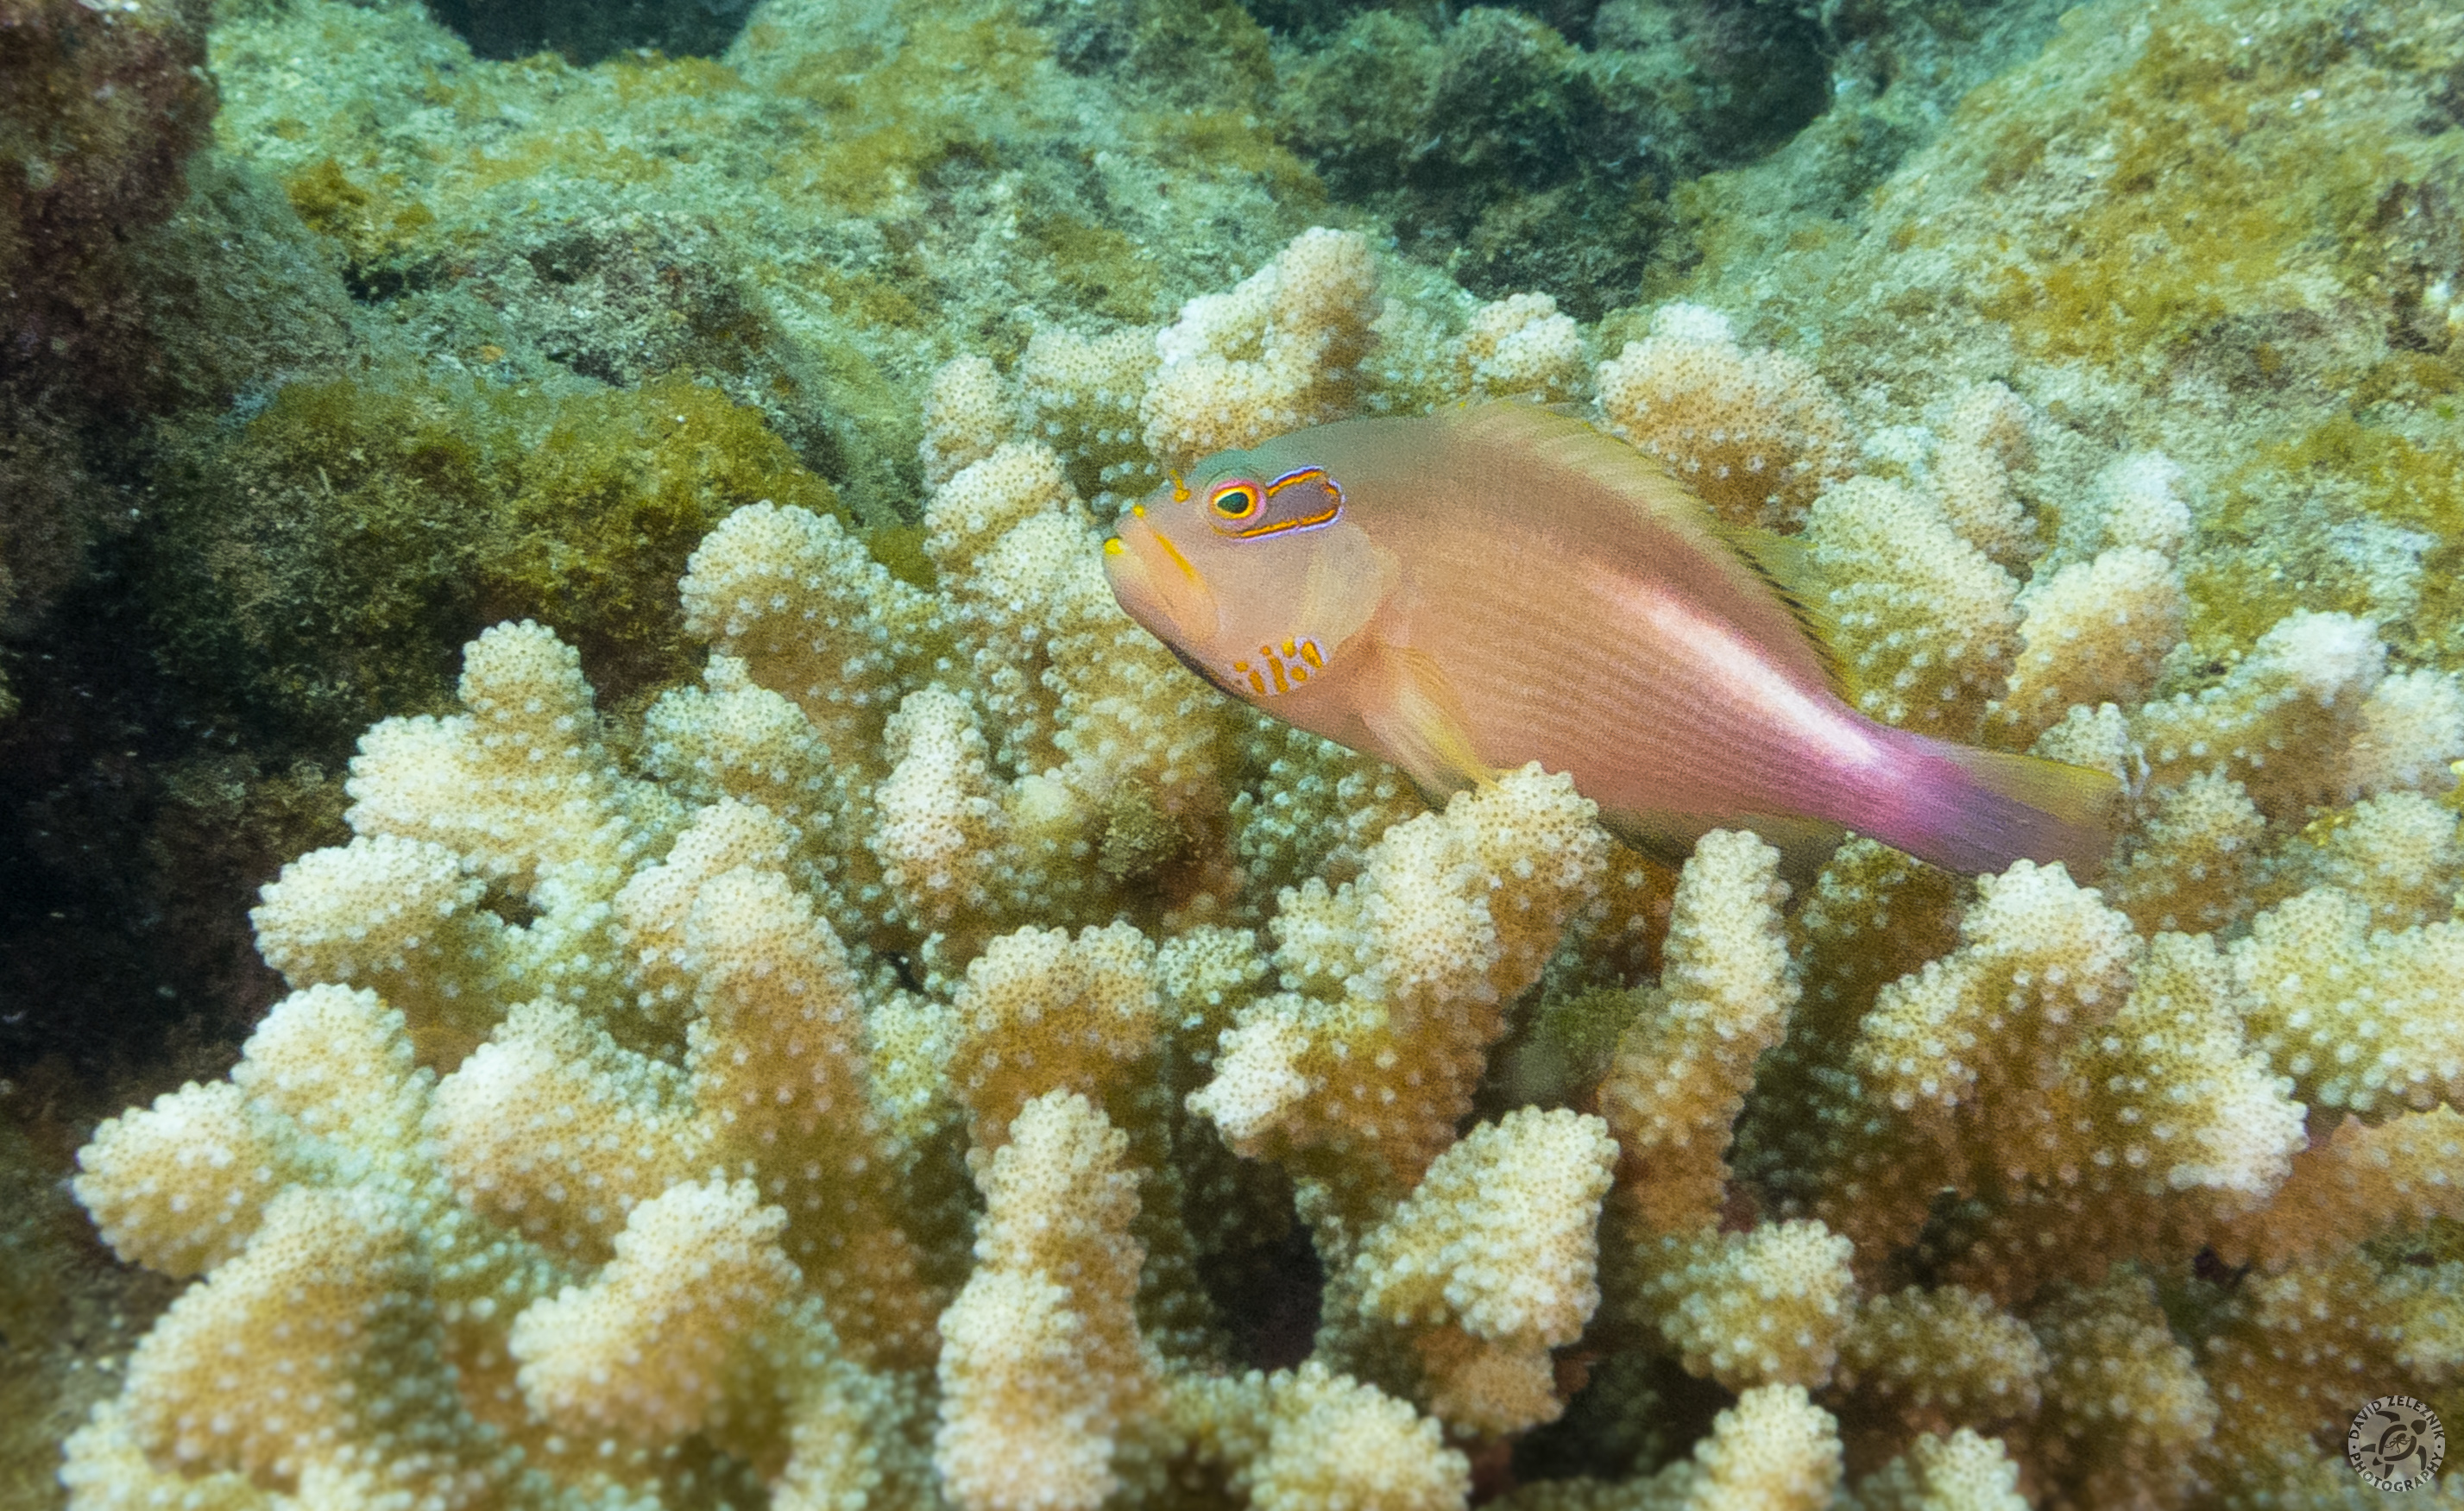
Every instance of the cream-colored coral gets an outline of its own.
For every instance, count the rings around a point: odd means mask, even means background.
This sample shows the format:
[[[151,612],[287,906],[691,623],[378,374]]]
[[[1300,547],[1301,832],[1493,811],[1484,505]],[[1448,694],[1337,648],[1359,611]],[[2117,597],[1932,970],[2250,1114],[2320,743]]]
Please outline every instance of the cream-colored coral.
[[[367,992],[321,984],[295,994],[275,1007],[245,1046],[231,1083],[186,1086],[100,1126],[81,1155],[74,1188],[110,1244],[125,1259],[179,1277],[200,1273],[239,1253],[253,1238],[268,1203],[290,1185],[331,1178],[415,1135],[427,1100],[414,1080],[402,1018]]]
[[[923,1281],[914,1239],[898,1225],[897,1150],[869,1100],[862,1041],[863,1004],[839,942],[807,899],[776,871],[738,867],[702,885],[685,926],[685,952],[697,988],[688,1063],[695,1106],[713,1124],[714,1152],[727,1170],[749,1173],[787,1215],[784,1250],[825,1298],[851,1345],[895,1358],[922,1356],[938,1299]]]
[[[1937,506],[1904,486],[1879,478],[1859,478],[1830,489],[1814,501],[1806,533],[1852,695],[1860,711],[1882,721],[1956,738],[1972,734],[1990,700],[2003,693],[2019,644],[2018,584],[2010,574],[1955,533]]]
[[[834,518],[762,503],[733,512],[698,546],[679,585],[688,631],[744,662],[751,681],[794,701],[840,761],[856,761],[870,756],[883,720],[916,679],[933,643],[934,609],[924,594],[891,576]]]
[[[416,1212],[374,1188],[341,1191],[294,1187],[275,1196],[246,1252],[217,1269],[209,1282],[181,1296],[130,1359],[124,1403],[132,1435],[183,1473],[231,1471],[311,1501],[326,1486],[327,1503],[348,1503],[339,1492],[407,1495],[449,1506],[471,1503],[489,1477],[475,1451],[481,1444],[443,1355],[440,1322],[410,1231]],[[250,1390],[251,1376],[271,1369],[274,1388]]]
[[[1655,313],[1648,337],[1628,344],[1595,373],[1600,406],[1610,429],[1664,464],[1725,517],[1736,523],[1777,529],[1801,526],[1815,496],[1853,471],[1854,449],[1845,415],[1817,372],[1787,352],[1741,350],[1723,317],[1699,307],[1671,304]]]
[[[369,731],[351,768],[349,823],[363,837],[397,836],[441,843],[479,874],[535,891],[563,871],[578,887],[598,884],[638,853],[642,841],[627,809],[635,797],[601,743],[592,691],[583,677],[578,654],[547,629],[528,621],[490,628],[468,647],[458,691],[467,712],[445,719],[386,720]]]
[[[1978,383],[1960,394],[1951,405],[1927,468],[1929,491],[1955,532],[1999,563],[2013,567],[2035,554],[2035,524],[2014,488],[2015,477],[2035,461],[2029,407],[2002,383]]]
[[[301,1150],[231,1084],[189,1084],[101,1124],[80,1154],[76,1189],[104,1241],[124,1260],[177,1278],[195,1276],[238,1253],[255,1230],[267,1200],[303,1175]]]
[[[597,1023],[563,1003],[536,1001],[516,1006],[493,1036],[438,1087],[425,1125],[436,1156],[466,1205],[553,1249],[594,1262],[606,1259],[635,1206],[711,1168],[713,1153],[708,1125],[694,1119],[687,1075],[671,1063],[625,1050]]]
[[[1053,326],[1036,330],[1015,371],[1024,434],[1053,449],[1080,491],[1100,505],[1144,493],[1162,478],[1146,449],[1139,405],[1160,360],[1154,330],[1129,327],[1092,339]]]
[[[1475,310],[1453,349],[1459,389],[1475,396],[1519,398],[1544,404],[1567,402],[1580,397],[1589,378],[1582,334],[1574,319],[1559,312],[1554,299],[1546,294],[1522,294],[1485,303]]]
[[[2458,812],[2422,793],[2400,789],[2364,800],[2312,827],[2325,830],[2314,837],[2309,830],[2277,856],[2279,885],[2335,887],[2368,908],[2373,928],[2393,930],[2448,919],[2464,880],[2464,838],[2459,838]]]
[[[2374,929],[2368,903],[2332,887],[2319,886],[2255,918],[2249,936],[2235,942],[2230,952],[2234,983],[2254,1041],[2277,1072],[2291,1078],[2298,1095],[2314,1106],[2384,1115],[2405,1106],[2426,1107],[2464,1096],[2464,1016],[2453,1011],[2456,982],[2464,977],[2464,923],[2448,921],[2395,931]]]
[[[2099,480],[2096,518],[2101,527],[2102,542],[2112,547],[2146,549],[2167,558],[2175,557],[2190,534],[2192,522],[2189,508],[2180,495],[2186,475],[2183,467],[2158,452],[2137,452],[2112,465]]]
[[[2177,784],[2201,772],[2216,772],[2241,782],[2263,812],[2277,820],[2298,812],[2302,804],[2340,796],[2343,783],[2333,766],[2316,759],[2320,752],[2343,753],[2362,728],[2363,710],[2384,672],[2385,648],[2366,624],[2347,615],[2303,612],[2273,627],[2219,685],[2144,705],[2133,721],[2133,732],[2148,764],[2148,782],[2158,787]]]
[[[1940,1188],[1993,1193],[1980,1234],[1955,1272],[2005,1294],[2021,1293],[2041,1265],[2058,1269],[2088,1233],[2101,1239],[2088,1252],[2123,1255],[2161,1241],[2167,1223],[2196,1222],[2263,1200],[2281,1181],[2300,1138],[2300,1111],[2284,1082],[2244,1041],[2233,1007],[2233,973],[2210,937],[2165,934],[2144,947],[2127,920],[2057,869],[2020,864],[1990,883],[1961,926],[1962,948],[1881,992],[1849,1061],[1858,1103],[1834,1113],[1836,1172],[1815,1209],[1869,1249],[1914,1229]]]
[[[1619,851],[1565,777],[1514,772],[1429,814],[1394,771],[1224,701],[1118,612],[1100,575],[1092,496],[1152,477],[1151,419],[1247,438],[1353,412],[1421,412],[1487,388],[1567,383],[1584,334],[1531,297],[1490,305],[1326,231],[1167,333],[1069,334],[1029,311],[1008,374],[969,361],[935,385],[921,539],[761,505],[707,537],[684,586],[703,675],[598,712],[575,652],[538,625],[501,625],[470,647],[459,712],[372,729],[352,776],[354,842],[296,861],[257,911],[260,946],[292,981],[231,1075],[105,1125],[75,1188],[124,1256],[191,1279],[64,1467],[77,1511],[195,1506],[878,1506],[1206,1503],[1452,1511],[1481,1476],[1523,1505],[1784,1507],[1830,1501],[1849,1461],[1870,1504],[2008,1504],[2013,1480],[2056,1506],[2326,1503],[2343,1384],[2434,1393],[2464,1369],[2464,1268],[2444,1260],[2454,1215],[2453,796],[2464,696],[2419,629],[2314,613],[2236,646],[2203,601],[2201,657],[2166,657],[2100,615],[2218,579],[2189,507],[2213,459],[2102,454],[2093,382],[1942,384],[1918,416],[1888,383],[1855,390],[1870,473],[1813,501],[1814,588],[1874,712],[2097,765],[2127,788],[2108,894],[2032,865],[1977,885],[1860,839],[1785,903],[1760,841],[1714,834],[1680,874]],[[1667,306],[1650,338],[1759,369],[1708,312]],[[1807,345],[1844,385],[1856,359]]]
[[[1760,1224],[1745,1233],[1665,1235],[1639,1258],[1650,1276],[1644,1283],[1645,1304],[1664,1337],[1684,1358],[1688,1369],[1740,1391],[1760,1385],[1817,1386],[1830,1377],[1842,1337],[1852,1322],[1855,1281],[1850,1269],[1851,1243],[1814,1220]]]
[[[989,360],[980,356],[962,356],[945,363],[935,372],[927,387],[924,407],[924,434],[918,449],[927,488],[938,489],[964,469],[988,456],[1011,438],[1016,420],[997,370]]]
[[[2178,573],[2165,558],[2143,548],[2114,548],[2088,561],[2064,566],[2043,582],[2033,582],[2018,599],[2024,613],[2018,631],[2022,644],[1995,717],[2017,742],[2033,740],[2076,705],[2136,704],[2153,688],[2167,655],[2182,638],[2189,600]]]
[[[1280,888],[1315,876],[1333,886],[1357,877],[1373,846],[1392,825],[1417,816],[1424,807],[1406,777],[1392,768],[1290,726],[1262,718],[1246,737],[1245,765],[1255,774],[1252,784],[1234,796],[1231,811],[1235,855],[1261,884]]]
[[[2464,757],[2464,680],[2453,670],[2417,668],[2387,676],[2371,688],[2359,712],[2359,726],[2343,757],[2342,797],[2354,799],[2410,789],[2437,796],[2454,787],[2459,775],[2454,762]]]
[[[1596,1102],[1623,1152],[1625,1181],[1639,1217],[1653,1231],[1675,1234],[1716,1225],[1727,1176],[1726,1146],[1761,1052],[1778,1040],[1799,994],[1781,928],[1780,909],[1789,889],[1777,880],[1778,853],[1750,833],[1716,830],[1700,841],[1680,876],[1659,985],[1644,996],[1633,1020],[1618,1039]]]
[[[1847,1502],[1855,1511],[2025,1511],[2029,1504],[2018,1489],[2019,1466],[2010,1458],[2000,1441],[1961,1427],[1947,1437],[1928,1434],[1881,1470],[1859,1482]]]
[[[1025,930],[995,939],[970,966],[953,1003],[958,1034],[950,1063],[954,1094],[970,1109],[973,1158],[985,1158],[1007,1140],[1010,1121],[1039,1092],[1074,1091],[1102,1106],[1157,1048],[1158,1004],[1151,974],[1154,948],[1133,926],[1115,924],[1102,930],[1087,929],[1073,941],[1065,931]]]
[[[799,836],[772,808],[724,796],[697,811],[660,862],[636,871],[612,899],[617,936],[626,950],[637,984],[636,1001],[647,1017],[673,1031],[680,1027],[691,1003],[693,987],[685,946],[685,928],[701,887],[712,878],[744,866],[786,870],[796,865]],[[653,718],[684,712],[664,698],[653,710]]]
[[[1220,699],[1118,609],[1098,565],[1096,529],[1048,448],[1031,444],[1007,446],[957,475],[928,502],[926,550],[947,583],[943,623],[963,656],[974,701],[962,710],[945,686],[911,697],[890,734],[896,769],[876,798],[884,821],[872,843],[914,925],[943,931],[962,904],[983,923],[1062,909],[1100,917],[1111,888],[1144,887],[1186,855],[1221,801]],[[989,934],[981,929],[931,953],[933,961],[972,954]],[[998,888],[998,897],[950,895],[933,879],[945,875]],[[985,727],[993,733],[979,762],[974,746]]]
[[[776,1322],[802,1277],[778,1245],[787,1218],[777,1207],[763,1205],[752,1181],[674,1184],[633,1209],[613,1241],[613,1257],[586,1285],[571,1286],[524,1309],[508,1337],[523,1394],[545,1421],[575,1434],[617,1434],[658,1443],[711,1425],[726,1412],[729,1392],[755,1361],[754,1335]]]
[[[1614,1482],[1583,1478],[1527,1483],[1501,1503],[1518,1511],[1808,1511],[1832,1505],[1843,1473],[1841,1447],[1836,1422],[1798,1387],[1770,1386],[1751,1389],[1714,1419],[1711,1434],[1698,1440],[1690,1456],[1639,1478]]]
[[[1492,1433],[1519,1430],[1557,1415],[1547,1350],[1574,1342],[1599,1301],[1595,1280],[1600,1203],[1611,1182],[1617,1150],[1596,1118],[1526,1108],[1471,1131],[1438,1159],[1410,1196],[1364,1238],[1353,1261],[1352,1288],[1362,1313],[1400,1327],[1459,1330],[1463,1347],[1441,1340],[1424,1355],[1436,1378],[1436,1410],[1442,1418]]]
[[[2274,1269],[2296,1261],[2314,1262],[2391,1230],[2464,1216],[2464,1117],[2445,1104],[2427,1111],[2405,1111],[2373,1126],[2346,1116],[2292,1161],[2292,1173],[2267,1207],[2244,1215],[2216,1235],[2215,1249],[2228,1263],[2255,1262]]]
[[[458,854],[443,844],[379,833],[289,862],[251,914],[262,954],[297,987],[324,981],[374,988],[409,1018],[424,1062],[450,1069],[486,1033],[494,974],[508,965],[502,920],[476,907],[486,883],[467,871]]]
[[[1962,922],[1963,950],[1885,990],[1864,1026],[1859,1067],[1876,1099],[1925,1120],[1947,1116],[1958,1107],[2008,1100],[2016,1114],[2055,1126],[2057,1113],[2036,1104],[2035,1090],[2053,1082],[2053,1060],[2078,1018],[2093,1019],[2118,1007],[2130,986],[2128,968],[2136,941],[2127,920],[2100,906],[2096,894],[2077,887],[2062,872],[2020,863],[1984,890],[1982,904]],[[2019,1159],[2037,1158],[2033,1128],[2004,1135]]]
[[[1270,263],[1229,294],[1205,296],[1189,302],[1156,339],[1161,365],[1145,391],[1139,408],[1146,447],[1165,466],[1184,467],[1219,449],[1248,446],[1293,429],[1339,418],[1355,403],[1356,368],[1369,350],[1379,300],[1377,271],[1364,236],[1316,227],[1299,235]]]
[[[1175,1389],[1171,1412],[1173,1435],[1194,1461],[1225,1470],[1224,1486],[1259,1511],[1316,1511],[1336,1506],[1370,1511],[1457,1511],[1467,1503],[1471,1486],[1469,1466],[1462,1452],[1446,1445],[1436,1423],[1375,1390],[1311,1362],[1292,1371],[1184,1381]]]
[[[2252,907],[2267,821],[2241,783],[2211,770],[2152,796],[2129,842],[2129,851],[2109,874],[2103,889],[2110,902],[2145,932],[2175,930],[2212,931],[2241,923]]]
[[[2408,1266],[2387,1271],[2358,1253],[2243,1280],[2205,1349],[2204,1372],[2218,1405],[2213,1434],[2197,1448],[2194,1463],[2203,1474],[2235,1500],[2252,1500],[2278,1477],[2292,1478],[2316,1461],[2315,1442],[2340,1440],[2350,1428],[2354,1381],[2401,1380],[2427,1390],[2427,1379],[2446,1375],[2459,1345],[2453,1298],[2464,1269],[2453,1261],[2415,1274]]]
[[[738,804],[757,809],[783,830],[776,864],[793,871],[847,937],[869,942],[881,933],[879,921],[889,910],[885,886],[861,841],[873,820],[863,772],[843,765],[795,702],[754,682],[743,660],[715,653],[706,667],[702,688],[677,688],[662,695],[644,716],[645,763],[671,792],[701,809],[696,818],[706,821],[710,807]],[[662,947],[629,918],[627,898],[621,891],[614,903],[639,969],[648,965],[645,952]],[[674,982],[663,977],[639,1001],[647,1013],[673,1016]],[[680,842],[670,864],[713,841]]]
[[[885,728],[884,747],[892,770],[873,794],[877,823],[867,841],[903,920],[925,931],[944,930],[963,916],[990,912],[995,878],[1008,825],[979,726],[965,699],[936,684],[908,696]]]
[[[1376,1160],[1377,1181],[1399,1197],[1449,1143],[1487,1046],[1502,1031],[1501,1001],[1531,984],[1571,911],[1598,885],[1608,843],[1570,781],[1542,775],[1534,766],[1387,832],[1359,879],[1332,891],[1315,881],[1286,896],[1273,926],[1287,991],[1244,1012],[1226,1039],[1213,1080],[1189,1103],[1243,1152],[1335,1143]]]
[[[1991,1298],[1956,1285],[1933,1289],[1910,1288],[1861,1302],[1841,1339],[1834,1391],[1843,1415],[1892,1418],[1937,1433],[2033,1416],[2040,1404],[2040,1383],[2048,1366],[2045,1352],[2025,1323],[1998,1307]]]
[[[1735,1405],[1715,1417],[1711,1434],[1697,1445],[1692,1459],[1664,1473],[1646,1504],[1693,1511],[1811,1511],[1827,1504],[1843,1473],[1836,1422],[1797,1386],[1771,1385],[1746,1390]]]
[[[2146,1279],[2124,1271],[2095,1287],[2057,1287],[2031,1322],[2046,1356],[2045,1409],[2035,1425],[2015,1434],[2059,1507],[2094,1508],[2143,1501],[2158,1505],[2175,1503],[2196,1480],[2190,1455],[2215,1430],[2221,1409],[2189,1350],[2174,1336]]]
[[[967,1511],[1093,1511],[1117,1485],[1111,1461],[1124,1420],[1146,1410],[1158,1387],[1159,1364],[1138,1333],[1133,1303],[1143,1254],[1129,1230],[1137,1206],[1136,1175],[1122,1165],[1127,1140],[1081,1095],[1055,1091],[1025,1104],[979,1172],[987,1208],[976,1240],[977,1268],[940,1322],[941,1422],[935,1457],[946,1490]]]

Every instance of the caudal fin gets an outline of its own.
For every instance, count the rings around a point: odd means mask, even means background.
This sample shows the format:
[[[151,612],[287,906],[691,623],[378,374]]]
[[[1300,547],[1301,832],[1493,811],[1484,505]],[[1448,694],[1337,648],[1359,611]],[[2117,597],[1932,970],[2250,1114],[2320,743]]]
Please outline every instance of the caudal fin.
[[[1982,750],[1904,734],[1906,765],[1903,783],[1879,820],[1864,827],[1878,839],[1947,869],[1971,874],[1999,872],[2017,860],[2064,864],[2075,881],[2094,882],[2112,847],[2121,784],[2106,773],[2039,757]]]

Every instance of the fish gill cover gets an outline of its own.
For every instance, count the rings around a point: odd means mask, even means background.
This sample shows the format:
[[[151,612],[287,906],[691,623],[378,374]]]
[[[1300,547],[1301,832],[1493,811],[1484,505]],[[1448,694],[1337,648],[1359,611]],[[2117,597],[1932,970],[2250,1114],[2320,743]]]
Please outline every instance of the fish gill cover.
[[[2377,1503],[2343,1458],[2346,1423],[2376,1395],[2464,1408],[2464,998],[2462,760],[2464,20],[2443,5],[1979,6],[1554,5],[1509,11],[1111,0],[1035,5],[768,0],[701,56],[670,35],[488,58],[414,3],[234,0],[205,19],[166,0],[0,0],[9,304],[0,554],[11,575],[1,1145],[0,1475],[33,1505],[1211,1506],[2182,1507]],[[1488,396],[1565,403],[1683,475],[1726,517],[1799,536],[1859,707],[1913,730],[2108,769],[2130,799],[2101,887],[2030,865],[1971,880],[1859,841],[1795,896],[1751,835],[1715,834],[1675,873],[1618,849],[1563,778],[1529,770],[1430,813],[1395,773],[1229,705],[1118,614],[1096,562],[1110,515],[1177,465],[1301,425]]]

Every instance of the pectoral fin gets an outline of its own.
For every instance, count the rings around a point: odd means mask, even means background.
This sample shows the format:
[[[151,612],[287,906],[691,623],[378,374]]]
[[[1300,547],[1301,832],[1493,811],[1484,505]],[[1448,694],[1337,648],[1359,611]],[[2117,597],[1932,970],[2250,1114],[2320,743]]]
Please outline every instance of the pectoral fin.
[[[1463,788],[1493,786],[1497,773],[1479,755],[1468,734],[1460,698],[1433,658],[1419,650],[1381,645],[1375,674],[1381,686],[1362,710],[1362,717],[1384,757],[1402,768],[1433,800]]]

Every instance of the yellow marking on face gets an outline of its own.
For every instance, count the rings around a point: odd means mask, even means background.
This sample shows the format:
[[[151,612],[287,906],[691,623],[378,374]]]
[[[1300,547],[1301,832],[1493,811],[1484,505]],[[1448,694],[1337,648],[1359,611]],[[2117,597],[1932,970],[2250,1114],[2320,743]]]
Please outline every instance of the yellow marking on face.
[[[1322,668],[1325,663],[1314,640],[1302,640],[1299,654],[1310,668]]]
[[[1158,531],[1154,537],[1188,580],[1193,583],[1203,586],[1203,580],[1198,571],[1167,537]]]
[[[1103,547],[1105,554],[1111,556],[1122,555],[1126,549],[1124,544],[1117,536],[1106,538]]]
[[[1171,471],[1168,474],[1173,486],[1173,502],[1186,502],[1191,495],[1185,481],[1180,474]]]
[[[1133,517],[1144,518],[1146,514],[1142,504],[1133,504],[1131,512]]]

